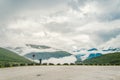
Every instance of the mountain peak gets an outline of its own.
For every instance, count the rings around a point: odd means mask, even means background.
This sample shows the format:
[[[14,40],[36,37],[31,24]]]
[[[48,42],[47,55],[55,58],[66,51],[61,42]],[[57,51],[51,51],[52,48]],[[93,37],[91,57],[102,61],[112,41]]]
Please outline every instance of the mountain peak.
[[[51,48],[51,47],[43,45],[39,45],[31,44],[26,44],[27,47],[29,47],[37,49],[47,49]]]
[[[97,51],[99,49],[95,48],[92,48],[87,51]]]

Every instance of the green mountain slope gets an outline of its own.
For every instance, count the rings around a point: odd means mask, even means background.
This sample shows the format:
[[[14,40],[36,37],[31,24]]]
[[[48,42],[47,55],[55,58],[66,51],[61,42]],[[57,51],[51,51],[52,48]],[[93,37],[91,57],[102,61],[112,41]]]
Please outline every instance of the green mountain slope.
[[[117,53],[112,53],[103,55],[99,57],[94,58],[85,60],[84,62],[83,60],[83,63],[88,64],[120,64],[120,52],[115,52]]]
[[[65,51],[57,51],[53,52],[35,52],[24,55],[29,58],[33,59],[32,55],[35,54],[35,59],[40,60],[38,59],[42,59],[45,60],[43,59],[56,58],[61,58],[66,56],[70,56],[71,54]]]
[[[0,48],[0,64],[9,63],[29,63],[32,62],[27,59],[21,56],[20,56],[13,52],[2,48]]]

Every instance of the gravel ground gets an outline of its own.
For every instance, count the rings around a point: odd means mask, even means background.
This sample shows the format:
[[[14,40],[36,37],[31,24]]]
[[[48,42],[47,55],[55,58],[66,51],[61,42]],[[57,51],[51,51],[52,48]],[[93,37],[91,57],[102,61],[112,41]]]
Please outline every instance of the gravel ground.
[[[28,67],[22,67],[6,68],[1,68],[0,71],[0,80],[120,80],[120,66],[32,66]]]

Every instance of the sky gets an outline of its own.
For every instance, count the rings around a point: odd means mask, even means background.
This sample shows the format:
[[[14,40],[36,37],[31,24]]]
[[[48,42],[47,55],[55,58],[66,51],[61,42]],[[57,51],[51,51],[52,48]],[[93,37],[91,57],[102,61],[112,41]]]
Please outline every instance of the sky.
[[[103,47],[120,47],[120,0],[0,0],[0,46],[20,46],[26,44],[33,44],[46,45],[54,47],[59,49],[68,50],[79,48]]]

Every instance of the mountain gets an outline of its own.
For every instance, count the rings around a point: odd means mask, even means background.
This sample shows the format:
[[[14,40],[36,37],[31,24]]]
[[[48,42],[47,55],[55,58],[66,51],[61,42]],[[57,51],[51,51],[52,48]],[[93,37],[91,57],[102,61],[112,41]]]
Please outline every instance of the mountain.
[[[77,61],[84,61],[84,60],[93,58],[104,55],[105,54],[117,52],[120,52],[120,48],[114,48],[111,47],[107,48],[103,48],[105,49],[97,48],[92,48],[88,49],[84,48],[73,50],[73,52],[77,59]]]
[[[99,56],[103,56],[102,55],[101,53],[89,53],[87,54],[79,54],[75,55],[75,56],[78,62],[79,61],[83,61],[87,59],[91,59]]]
[[[93,53],[89,54],[90,55],[86,58],[89,59],[90,59],[101,56],[103,55],[100,53]]]
[[[51,60],[53,58],[57,59],[55,60],[60,59],[62,59],[66,57],[70,57],[71,55],[74,56],[75,59],[77,59],[77,61],[83,61],[87,59],[90,59],[101,56],[105,54],[117,52],[120,52],[120,48],[115,48],[111,47],[107,48],[94,48],[96,47],[92,48],[82,48],[78,49],[78,48],[73,50],[72,52],[70,51],[71,53],[68,52],[60,49],[58,49],[55,47],[50,46],[46,45],[34,44],[26,44],[24,45],[15,47],[11,46],[13,47],[7,47],[8,50],[9,48],[9,50],[14,52],[22,56],[26,57],[30,59],[33,59],[33,57],[31,56],[35,55],[34,60],[35,58],[36,63],[39,59],[47,60]]]
[[[17,53],[20,55],[24,56],[24,55],[35,52],[35,53],[38,52],[51,52],[60,51],[60,50],[55,48],[44,45],[28,44],[26,44],[22,46],[12,47],[8,47],[6,48]]]
[[[13,52],[3,48],[0,48],[0,64],[9,63],[30,63],[31,61],[25,58],[24,57],[17,54]]]
[[[117,52],[113,53],[105,54],[101,56],[95,58],[89,59],[84,60],[83,63],[88,64],[120,64],[120,52]]]
[[[40,59],[45,60],[52,58],[60,58],[68,56],[71,56],[71,54],[65,51],[57,51],[53,52],[34,52],[24,55],[27,57],[31,59],[33,59],[32,55],[35,55],[35,59],[38,60]]]
[[[105,52],[108,51],[120,51],[120,48],[113,48],[111,47],[107,49],[106,49],[101,50]]]
[[[87,51],[97,51],[99,49],[95,48],[92,48]]]
[[[47,60],[51,58],[57,58],[55,59],[66,57],[73,55],[72,54],[68,52],[55,48],[49,46],[43,45],[29,44],[25,44],[24,46],[12,47],[8,47],[6,48],[17,53],[22,56],[24,56],[30,59],[33,59],[33,55],[35,55],[35,58],[34,58],[37,62],[39,59],[46,60]]]
[[[81,62],[82,61],[82,57],[83,57],[87,54],[79,54],[75,55],[75,56],[78,62],[79,60]]]
[[[26,44],[26,46],[37,49],[47,49],[51,48],[51,47],[43,45],[38,45],[30,44]]]

